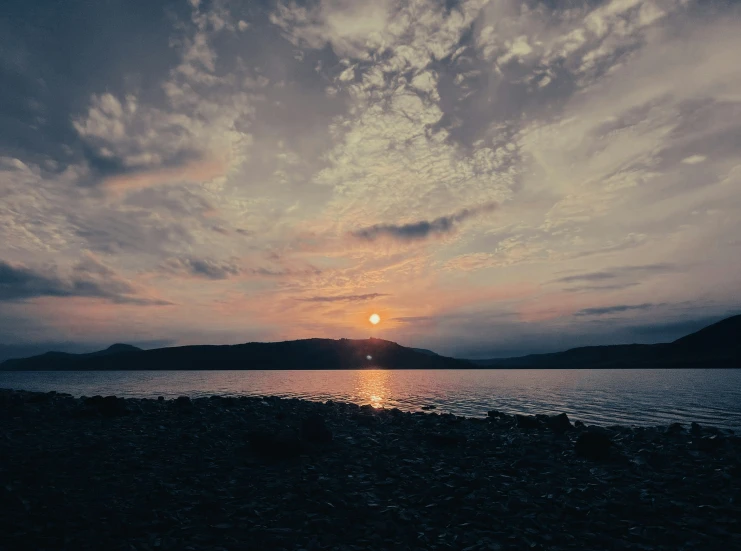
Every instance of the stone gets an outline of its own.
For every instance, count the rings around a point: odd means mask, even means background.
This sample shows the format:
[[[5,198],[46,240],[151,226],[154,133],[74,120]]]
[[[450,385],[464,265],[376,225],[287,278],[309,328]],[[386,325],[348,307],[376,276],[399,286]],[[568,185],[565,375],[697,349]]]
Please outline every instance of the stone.
[[[492,410],[487,412],[487,416],[490,418],[495,419],[506,419],[508,416],[504,413],[496,410]]]
[[[667,429],[667,433],[670,434],[679,434],[683,432],[685,430],[683,426],[679,423],[674,422],[676,423],[671,423]]]
[[[549,416],[546,421],[547,426],[554,432],[559,433],[563,433],[574,428],[571,423],[566,413],[562,413],[554,416]]]
[[[713,435],[711,436],[706,436],[695,440],[694,443],[696,448],[701,451],[707,452],[711,452],[715,451],[721,447],[724,442],[724,438],[719,435]]]
[[[0,549],[148,550],[247,551],[251,549],[360,551],[364,549],[415,550],[551,550],[583,549],[712,551],[738,548],[741,438],[708,426],[696,437],[687,429],[669,438],[666,427],[585,427],[556,438],[543,417],[542,430],[519,430],[512,415],[502,422],[378,408],[362,415],[374,420],[373,428],[356,423],[359,407],[321,404],[295,399],[269,400],[267,407],[256,397],[238,397],[228,409],[220,401],[191,397],[193,407],[180,411],[171,400],[122,400],[130,413],[122,422],[100,422],[100,396],[84,406],[86,400],[53,396],[48,404],[27,403],[30,393],[0,390]],[[598,433],[612,440],[607,463],[593,463],[574,453],[575,442],[581,433]],[[333,433],[332,447],[322,448],[303,439],[300,422],[319,414]],[[91,410],[96,420],[75,422],[66,414],[78,407]],[[278,410],[285,413],[286,422],[275,421]],[[15,406],[22,407],[22,415],[11,416]]]
[[[574,422],[574,428],[578,429],[582,429],[586,428],[586,425],[581,421],[578,420]]]
[[[115,396],[106,396],[99,402],[98,408],[101,414],[105,416],[111,417],[123,415],[127,415],[129,412],[126,406],[125,400],[122,398],[118,398]]]
[[[190,398],[186,396],[180,396],[174,400],[175,405],[181,407],[188,407],[192,406],[192,403]]]
[[[691,423],[690,433],[694,436],[698,436],[702,434],[702,429],[701,425],[695,422]]]
[[[434,405],[424,405],[426,406],[422,406],[421,409],[427,411],[436,409],[436,406]]]
[[[332,442],[333,436],[331,431],[326,425],[324,418],[318,414],[307,416],[301,423],[301,436],[304,441],[314,443],[327,444]]]
[[[296,432],[290,429],[283,429],[276,432],[264,431],[266,430],[253,431],[247,434],[247,439],[252,450],[259,455],[274,459],[286,459],[298,457],[304,450],[304,445]]]
[[[81,416],[93,416],[97,413],[105,417],[115,417],[129,414],[125,399],[114,396],[110,396],[102,397],[98,395],[83,400],[84,407],[77,413]]]
[[[26,399],[26,403],[47,403],[51,401],[53,394],[49,393],[44,394],[42,393],[35,393],[30,395]]]
[[[575,451],[578,456],[593,460],[603,460],[608,459],[612,442],[606,434],[600,432],[590,431],[580,433],[575,445]]]
[[[519,414],[515,416],[518,429],[537,429],[541,427],[539,420],[535,417],[531,416],[519,415]]]
[[[455,447],[466,443],[467,439],[464,435],[453,433],[428,433],[423,436],[430,443],[438,446],[447,447]]]

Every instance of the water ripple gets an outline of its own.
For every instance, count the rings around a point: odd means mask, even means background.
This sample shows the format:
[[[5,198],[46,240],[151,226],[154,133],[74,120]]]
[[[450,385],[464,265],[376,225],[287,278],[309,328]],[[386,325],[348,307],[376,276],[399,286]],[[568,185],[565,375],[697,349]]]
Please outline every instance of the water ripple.
[[[275,395],[322,401],[333,400],[418,411],[422,406],[435,405],[438,411],[470,416],[483,416],[489,410],[528,414],[566,412],[569,416],[589,423],[651,425],[693,421],[741,431],[741,369],[709,370],[657,370],[412,370],[282,371],[36,372],[0,372],[0,387],[42,391],[54,390],[75,395],[115,395],[131,397],[237,395]]]

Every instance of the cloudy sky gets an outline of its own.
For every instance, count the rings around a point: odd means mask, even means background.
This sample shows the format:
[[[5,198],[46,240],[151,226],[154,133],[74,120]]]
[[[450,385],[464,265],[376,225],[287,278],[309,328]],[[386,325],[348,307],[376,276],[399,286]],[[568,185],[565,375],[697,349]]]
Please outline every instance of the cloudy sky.
[[[678,0],[447,0],[191,1],[113,0],[105,2],[5,0],[0,8],[0,357],[50,348],[81,350],[121,341],[150,346],[373,335],[462,357],[502,356],[557,350],[584,344],[667,341],[741,309],[741,5],[733,2]],[[374,311],[383,319],[375,329],[366,321]]]

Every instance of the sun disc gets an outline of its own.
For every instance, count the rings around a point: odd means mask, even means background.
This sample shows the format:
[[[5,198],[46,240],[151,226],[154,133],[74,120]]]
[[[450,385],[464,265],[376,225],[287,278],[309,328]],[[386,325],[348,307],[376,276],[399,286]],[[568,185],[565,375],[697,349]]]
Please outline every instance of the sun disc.
[[[371,315],[369,319],[370,322],[375,325],[379,323],[381,318],[380,317],[379,315],[374,313],[374,314]]]

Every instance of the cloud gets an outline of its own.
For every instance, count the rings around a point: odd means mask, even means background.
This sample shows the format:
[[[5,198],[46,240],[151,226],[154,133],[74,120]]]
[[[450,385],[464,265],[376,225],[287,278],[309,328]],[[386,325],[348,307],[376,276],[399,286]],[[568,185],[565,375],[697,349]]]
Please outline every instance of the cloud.
[[[458,224],[477,215],[494,211],[498,206],[493,203],[484,206],[461,210],[454,214],[429,220],[423,220],[402,225],[380,224],[353,231],[352,236],[363,240],[372,241],[384,237],[404,241],[423,240],[433,236],[449,234],[454,231]]]
[[[628,282],[603,285],[581,285],[568,287],[565,291],[570,293],[591,292],[598,292],[622,290],[638,286],[638,282],[632,281],[634,282]]]
[[[0,301],[19,301],[41,297],[79,297],[102,298],[118,304],[161,305],[171,304],[166,301],[141,297],[136,295],[136,288],[116,275],[112,270],[92,258],[88,257],[76,265],[67,277],[58,276],[55,270],[37,271],[22,265],[8,263],[0,259]]]
[[[706,156],[702,155],[693,155],[682,159],[682,161],[681,162],[685,164],[691,164],[689,165],[698,164],[704,162],[707,158]]]
[[[165,269],[177,273],[214,280],[223,280],[241,274],[241,269],[236,263],[205,258],[184,257],[186,258],[172,258],[167,260],[164,265]]]
[[[388,294],[382,293],[368,293],[370,294],[348,295],[326,296],[316,296],[308,298],[299,299],[299,300],[309,302],[359,302],[371,300],[382,297],[389,296]]]
[[[437,319],[433,316],[404,316],[393,318],[390,320],[404,324],[427,324]]]
[[[87,110],[72,117],[71,123],[83,145],[84,155],[93,179],[118,192],[170,183],[204,183],[224,176],[245,158],[245,148],[252,139],[246,131],[246,121],[253,111],[252,99],[249,93],[234,85],[240,76],[244,79],[246,71],[233,69],[224,75],[218,64],[219,59],[212,44],[221,34],[245,29],[244,24],[234,21],[221,2],[214,2],[206,14],[195,3],[190,17],[192,25],[181,24],[170,45],[179,52],[179,61],[160,85],[159,97],[164,101],[155,102],[149,95],[132,90],[119,95],[109,92],[91,94]]]
[[[647,276],[653,274],[669,272],[677,269],[677,267],[668,263],[658,263],[649,265],[620,267],[609,270],[566,276],[555,280],[552,282],[559,283],[598,282],[609,281],[629,276]]]
[[[739,68],[741,5],[717,0],[593,0],[569,3],[469,0],[281,0],[248,4],[224,0],[135,3],[109,0],[88,15],[81,7],[52,8],[50,19],[60,23],[42,33],[12,22],[35,18],[33,3],[16,2],[0,27],[12,48],[0,52],[0,143],[0,256],[22,281],[5,288],[0,333],[42,342],[117,341],[117,334],[164,337],[176,342],[366,336],[367,316],[359,313],[375,299],[351,301],[375,290],[394,293],[374,298],[384,306],[384,336],[428,348],[538,350],[634,338],[624,328],[645,316],[663,324],[671,308],[627,310],[622,314],[572,314],[610,305],[675,304],[700,296],[721,305],[733,303],[739,286],[738,237],[741,233],[741,72]],[[121,301],[148,300],[151,295],[179,303],[167,308],[121,308]],[[494,215],[474,217],[475,205],[503,205]],[[705,301],[686,315],[697,320],[711,312]],[[107,37],[105,49],[90,37],[90,24]],[[95,262],[79,258],[82,250],[98,253]]]
[[[280,27],[286,32],[286,36],[297,45],[320,48],[329,41],[339,56],[350,55],[356,57],[367,57],[369,49],[379,48],[382,44],[384,34],[388,33],[388,23],[393,5],[390,0],[380,0],[373,2],[367,2],[348,0],[337,2],[322,0],[309,9],[294,4],[278,3],[275,11],[271,16],[271,22]]]
[[[630,305],[619,305],[604,307],[587,308],[579,311],[574,314],[576,316],[599,316],[636,310],[647,310],[656,307],[657,305],[653,303],[642,303],[644,304]]]

